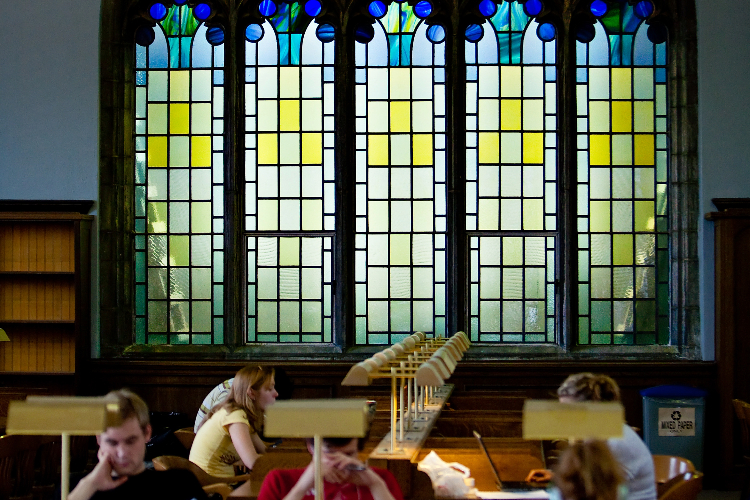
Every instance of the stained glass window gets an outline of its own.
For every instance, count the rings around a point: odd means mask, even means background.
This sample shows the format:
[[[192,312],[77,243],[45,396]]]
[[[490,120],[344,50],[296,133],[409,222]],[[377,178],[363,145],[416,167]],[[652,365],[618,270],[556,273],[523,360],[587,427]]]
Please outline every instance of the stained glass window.
[[[576,42],[577,124],[577,225],[579,316],[577,340],[579,344],[665,344],[669,342],[669,243],[667,209],[668,182],[667,47],[658,24],[648,26],[638,15],[644,1],[634,6],[624,2],[609,6],[595,26],[595,37],[588,43]]]
[[[334,42],[324,43],[317,34],[321,26],[313,22],[300,3],[281,3],[262,25],[252,24],[246,29],[245,58],[245,198],[245,229],[247,236],[247,341],[252,342],[332,342],[332,293],[333,269],[332,252],[335,228],[334,161]]]
[[[557,207],[557,77],[555,40],[543,41],[538,37],[539,25],[526,14],[521,3],[502,2],[493,14],[493,3],[484,11],[491,16],[483,26],[475,25],[467,29],[465,47],[466,71],[466,224],[470,263],[470,337],[472,341],[503,343],[555,342],[556,338],[556,264],[558,256]]]
[[[445,336],[446,306],[446,164],[445,47],[439,32],[431,31],[408,3],[392,2],[378,20],[370,43],[355,43],[356,141],[356,222],[355,256],[356,344],[389,344],[416,330],[439,336]]]
[[[207,38],[207,27],[196,18],[192,9],[186,5],[166,8],[156,3],[150,14],[161,19],[154,28],[144,27],[136,34],[135,141],[135,343],[158,344],[210,344],[223,342],[223,195],[224,142],[223,135],[223,44],[212,45]]]

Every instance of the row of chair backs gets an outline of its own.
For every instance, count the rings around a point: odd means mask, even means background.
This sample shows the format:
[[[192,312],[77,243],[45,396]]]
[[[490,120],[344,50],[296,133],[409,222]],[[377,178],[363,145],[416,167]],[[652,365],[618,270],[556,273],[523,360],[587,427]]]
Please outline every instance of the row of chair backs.
[[[205,486],[222,483],[231,484],[242,482],[251,478],[252,474],[247,474],[230,477],[220,477],[209,474],[202,469],[197,465],[187,459],[177,456],[164,455],[164,456],[155,457],[152,461],[155,470],[162,471],[173,469],[183,469],[190,470],[197,478],[201,486]]]
[[[702,490],[702,484],[703,476],[701,472],[694,471],[680,474],[668,482],[666,490],[664,493],[658,496],[658,500],[696,500],[699,494]]]
[[[682,457],[666,455],[653,455],[657,493],[658,500],[676,499],[685,500],[694,500],[699,492],[702,490],[702,474],[695,470],[694,464],[688,459]]]
[[[39,489],[44,486],[44,491],[48,491],[50,497],[53,492],[57,474],[59,474],[60,454],[60,436],[42,436],[2,435],[0,439],[0,500],[6,500],[12,497],[16,500],[30,500],[34,497],[34,493],[40,494]],[[57,459],[47,455],[57,453]]]

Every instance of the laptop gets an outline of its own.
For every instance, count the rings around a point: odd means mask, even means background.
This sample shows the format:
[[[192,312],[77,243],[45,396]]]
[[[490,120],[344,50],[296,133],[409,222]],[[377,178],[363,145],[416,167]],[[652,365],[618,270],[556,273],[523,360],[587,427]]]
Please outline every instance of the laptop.
[[[499,473],[494,464],[484,443],[481,435],[477,431],[473,431],[474,434],[494,476],[496,486],[499,491],[519,491],[544,490],[548,483],[546,482],[508,481],[502,481]]]

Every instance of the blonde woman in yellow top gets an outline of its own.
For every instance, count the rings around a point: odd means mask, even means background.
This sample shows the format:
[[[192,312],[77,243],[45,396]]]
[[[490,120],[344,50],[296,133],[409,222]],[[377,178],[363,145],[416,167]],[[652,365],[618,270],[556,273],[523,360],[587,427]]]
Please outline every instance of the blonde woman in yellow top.
[[[228,395],[225,401],[211,409],[198,430],[190,451],[189,459],[211,475],[226,477],[235,475],[235,464],[251,470],[259,455],[265,453],[266,447],[258,434],[262,427],[264,410],[273,404],[278,396],[274,381],[275,370],[270,367],[256,366],[245,366],[236,374]]]

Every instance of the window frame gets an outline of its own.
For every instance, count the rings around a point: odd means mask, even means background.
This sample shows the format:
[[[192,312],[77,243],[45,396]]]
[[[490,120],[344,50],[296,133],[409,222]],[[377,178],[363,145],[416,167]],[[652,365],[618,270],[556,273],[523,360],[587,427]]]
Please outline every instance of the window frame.
[[[355,359],[376,351],[383,346],[354,346],[353,280],[337,280],[332,344],[244,344],[245,294],[243,139],[243,65],[244,38],[240,29],[254,17],[239,0],[216,0],[217,20],[226,22],[225,96],[225,193],[240,193],[225,197],[225,328],[223,345],[134,345],[134,310],[135,306],[133,192],[135,63],[132,36],[137,16],[150,3],[145,0],[118,0],[102,4],[101,31],[99,275],[100,357],[192,356],[209,359],[217,357],[249,358],[261,356],[306,359],[334,356],[340,360]],[[670,33],[668,78],[670,135],[669,192],[670,244],[670,345],[639,346],[635,345],[582,346],[575,343],[576,310],[575,207],[574,178],[576,153],[575,73],[575,42],[569,21],[558,28],[558,138],[560,263],[558,293],[559,331],[557,344],[474,345],[469,355],[478,359],[531,358],[573,359],[577,358],[700,359],[698,252],[697,66],[696,13],[693,1],[662,0],[671,16],[665,19]],[[465,112],[463,41],[460,21],[466,14],[455,0],[437,3],[446,27],[447,135],[453,138],[448,148],[448,228],[448,290],[462,291],[449,303],[447,332],[461,331],[468,326],[468,243],[464,217],[465,135],[461,117]],[[341,166],[355,164],[352,128],[338,125],[336,171],[337,235],[353,235],[355,220],[339,208],[354,204],[354,172]],[[345,102],[354,105],[354,15],[338,34],[336,49],[337,84],[336,89],[336,123],[346,123]],[[344,257],[354,252],[354,237],[335,237],[334,254],[337,276],[354,276],[354,259]],[[549,0],[565,20],[586,3],[579,0]],[[338,17],[332,3],[326,16]],[[345,7],[351,10],[356,1],[349,1]]]

